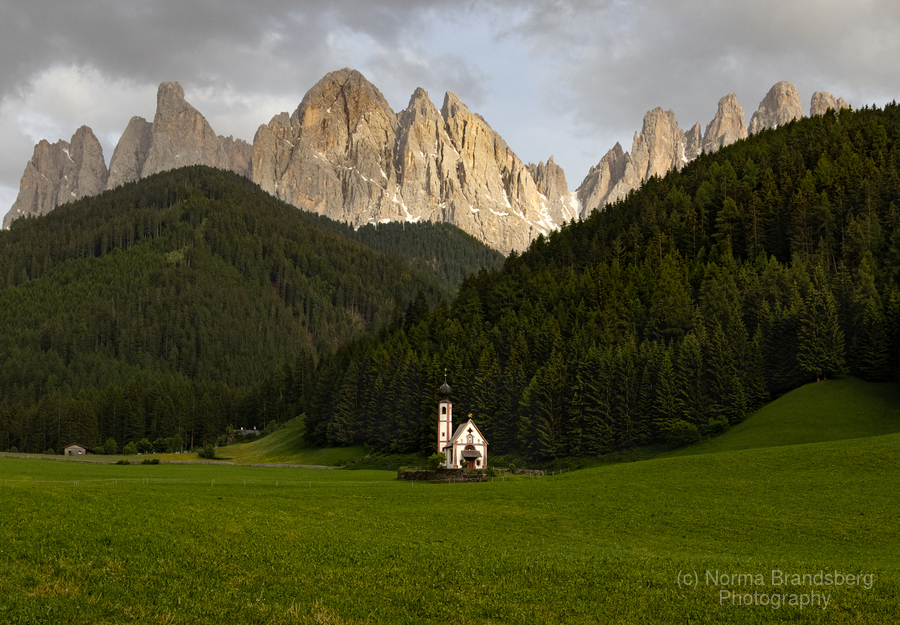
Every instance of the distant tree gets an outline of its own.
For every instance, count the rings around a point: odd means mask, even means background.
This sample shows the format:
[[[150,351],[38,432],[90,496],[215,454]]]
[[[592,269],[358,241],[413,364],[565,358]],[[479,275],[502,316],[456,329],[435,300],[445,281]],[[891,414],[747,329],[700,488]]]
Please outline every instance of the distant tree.
[[[133,440],[124,446],[123,453],[126,455],[134,455],[138,453],[137,446]]]
[[[104,454],[109,455],[114,455],[118,453],[118,446],[114,438],[110,437],[106,441],[102,448]]]
[[[143,438],[136,444],[137,452],[143,454],[151,453],[154,451],[154,447],[152,443],[147,438]]]

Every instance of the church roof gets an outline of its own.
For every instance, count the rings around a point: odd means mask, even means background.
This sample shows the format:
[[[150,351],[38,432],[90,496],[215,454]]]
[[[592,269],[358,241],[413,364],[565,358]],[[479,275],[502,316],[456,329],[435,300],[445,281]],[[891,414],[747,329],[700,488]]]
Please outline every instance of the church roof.
[[[474,423],[474,422],[471,418],[465,423],[459,425],[450,439],[451,444],[459,439],[468,427],[471,426],[479,435],[484,442],[485,445],[489,444],[486,439]]]
[[[462,458],[467,459],[472,459],[481,458],[482,456],[481,452],[476,450],[463,450],[461,453]]]
[[[452,390],[448,383],[445,381],[439,389],[439,393],[442,397],[446,398],[451,395]]]

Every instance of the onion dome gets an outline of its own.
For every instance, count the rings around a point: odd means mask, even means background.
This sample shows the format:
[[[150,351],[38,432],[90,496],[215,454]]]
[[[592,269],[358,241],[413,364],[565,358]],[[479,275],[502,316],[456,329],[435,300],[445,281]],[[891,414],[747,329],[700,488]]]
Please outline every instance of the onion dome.
[[[439,389],[440,396],[444,399],[448,399],[452,393],[451,388],[447,382],[445,381]]]

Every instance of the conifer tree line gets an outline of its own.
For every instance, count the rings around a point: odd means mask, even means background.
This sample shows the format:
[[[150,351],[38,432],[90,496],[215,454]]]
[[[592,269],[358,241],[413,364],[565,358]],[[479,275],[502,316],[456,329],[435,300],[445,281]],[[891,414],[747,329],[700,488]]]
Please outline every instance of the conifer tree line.
[[[805,119],[759,134],[695,161],[661,179],[656,177],[618,203],[537,240],[523,255],[512,254],[501,269],[469,275],[452,304],[413,310],[378,334],[352,341],[320,361],[306,393],[307,438],[318,445],[368,444],[385,451],[404,452],[434,449],[437,391],[447,367],[457,421],[471,414],[490,443],[492,454],[515,454],[534,460],[591,455],[659,441],[688,442],[734,425],[775,396],[808,382],[850,373],[872,381],[897,380],[900,327],[900,108],[893,102],[882,110],[875,107]]]
[[[361,241],[348,226],[289,207],[235,174],[193,166],[159,175],[61,207],[40,218],[15,221],[9,231],[0,232],[0,450],[57,451],[72,441],[99,447],[112,437],[119,452],[127,443],[179,436],[187,448],[213,442],[229,426],[261,427],[297,416],[303,410],[303,389],[310,383],[318,357],[351,339],[398,322],[407,308],[427,308],[451,297],[457,286],[438,276],[461,276],[481,266],[497,266],[499,257],[453,227],[410,223],[396,233],[394,251]],[[401,256],[404,243],[409,250],[438,250],[427,259]]]

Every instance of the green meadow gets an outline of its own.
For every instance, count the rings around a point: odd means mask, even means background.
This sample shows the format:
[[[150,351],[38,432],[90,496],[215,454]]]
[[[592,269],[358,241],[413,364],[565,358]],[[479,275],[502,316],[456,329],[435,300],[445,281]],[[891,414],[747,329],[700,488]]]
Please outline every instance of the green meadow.
[[[900,432],[900,387],[895,383],[874,383],[851,377],[837,379],[808,384],[778,398],[757,411],[754,415],[722,435],[701,444],[680,449],[666,455],[686,455],[848,439]]]
[[[898,524],[900,517],[900,433],[686,455],[610,465],[541,478],[509,477],[478,484],[428,484],[397,481],[395,472],[265,468],[242,465],[111,465],[0,458],[0,623],[606,623],[895,623],[900,603]]]

